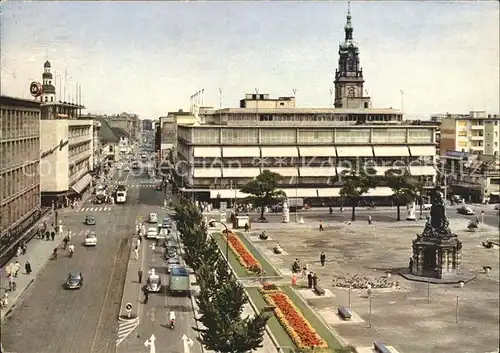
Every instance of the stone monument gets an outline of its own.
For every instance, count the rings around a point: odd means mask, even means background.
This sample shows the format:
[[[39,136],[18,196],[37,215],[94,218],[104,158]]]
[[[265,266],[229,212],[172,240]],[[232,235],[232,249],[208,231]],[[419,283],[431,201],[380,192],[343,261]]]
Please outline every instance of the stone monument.
[[[417,235],[417,238],[412,241],[412,257],[410,258],[408,270],[399,272],[402,276],[410,280],[421,281],[435,283],[453,283],[466,282],[474,278],[475,276],[461,270],[462,244],[459,240],[456,234],[452,233],[449,224],[446,214],[445,202],[441,188],[438,185],[433,191],[431,198],[432,205],[429,217],[422,233]]]

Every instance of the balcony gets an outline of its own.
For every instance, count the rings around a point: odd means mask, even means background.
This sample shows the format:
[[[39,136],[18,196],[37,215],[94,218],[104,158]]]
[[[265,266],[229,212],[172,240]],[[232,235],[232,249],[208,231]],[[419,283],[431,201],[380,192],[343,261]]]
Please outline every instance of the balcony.
[[[470,138],[470,140],[475,141],[480,141],[484,140],[484,135],[471,135]]]
[[[484,129],[484,125],[480,125],[474,124],[469,126],[471,127],[470,128],[473,130],[482,130]]]

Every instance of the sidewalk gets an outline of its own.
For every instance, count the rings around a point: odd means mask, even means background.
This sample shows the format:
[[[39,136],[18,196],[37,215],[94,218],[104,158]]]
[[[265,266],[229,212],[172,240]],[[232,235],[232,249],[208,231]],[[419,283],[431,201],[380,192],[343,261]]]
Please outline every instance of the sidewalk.
[[[8,293],[8,303],[7,308],[1,310],[0,321],[13,310],[23,293],[32,283],[38,274],[42,271],[50,257],[55,247],[60,245],[64,235],[64,231],[62,234],[57,234],[54,241],[49,241],[33,238],[28,244],[27,254],[12,258],[12,262],[18,261],[21,266],[18,276],[15,280],[17,286],[16,290],[12,292],[8,291],[9,286],[9,282],[3,269],[1,270],[0,285],[1,294]],[[30,275],[26,274],[24,267],[26,261],[30,261],[32,272]]]

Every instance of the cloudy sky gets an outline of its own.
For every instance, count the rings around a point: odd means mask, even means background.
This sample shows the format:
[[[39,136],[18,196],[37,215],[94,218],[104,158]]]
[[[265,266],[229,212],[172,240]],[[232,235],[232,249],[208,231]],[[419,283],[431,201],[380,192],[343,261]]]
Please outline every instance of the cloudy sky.
[[[130,2],[25,2],[13,1],[1,4],[1,94],[29,98],[29,82],[41,79],[44,60],[49,59],[63,87],[67,71],[66,96],[74,95],[76,82],[81,85],[83,100],[89,112],[102,113],[136,112],[143,118],[155,118],[175,109],[189,110],[190,96],[198,90],[205,89],[204,104],[219,107],[219,87],[223,92],[223,105],[236,107],[240,98],[258,88],[260,93],[269,93],[273,96],[291,95],[295,88],[299,107],[327,107],[330,101],[330,90],[338,57],[338,44],[343,38],[347,2],[163,2],[138,3]],[[401,89],[404,93],[404,109],[410,116],[427,116],[432,113],[465,112],[484,109],[496,113],[499,109],[499,6],[497,1],[449,2],[412,1],[368,2],[355,1],[352,5],[354,37],[360,46],[360,56],[366,82],[374,107],[401,108]]]

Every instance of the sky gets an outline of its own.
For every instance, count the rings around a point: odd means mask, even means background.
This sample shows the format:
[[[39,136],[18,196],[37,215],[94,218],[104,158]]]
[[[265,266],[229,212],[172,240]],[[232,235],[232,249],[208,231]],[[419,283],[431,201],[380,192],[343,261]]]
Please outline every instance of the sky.
[[[199,90],[204,89],[203,105],[208,106],[238,107],[245,93],[269,93],[272,97],[292,95],[295,88],[297,107],[329,107],[330,91],[338,61],[338,45],[343,40],[348,2],[341,1],[251,2],[35,2],[8,1],[1,3],[1,93],[7,95],[29,98],[29,85],[33,80],[40,81],[45,60],[50,60],[55,76],[57,96],[75,97],[76,85],[81,85],[82,101],[88,112],[101,114],[136,113],[142,118],[154,119],[180,109],[189,110],[191,96]],[[358,42],[366,89],[372,98],[372,107],[403,109],[409,117],[425,118],[434,113],[466,113],[472,110],[485,110],[491,113],[499,113],[499,85],[499,5],[497,1],[448,2],[414,1],[355,1],[351,6],[354,39]]]

